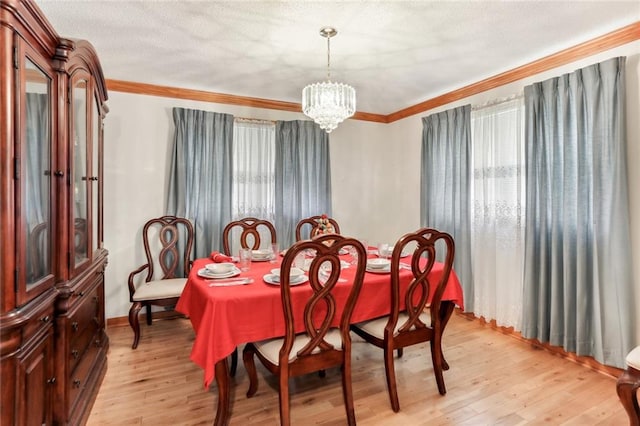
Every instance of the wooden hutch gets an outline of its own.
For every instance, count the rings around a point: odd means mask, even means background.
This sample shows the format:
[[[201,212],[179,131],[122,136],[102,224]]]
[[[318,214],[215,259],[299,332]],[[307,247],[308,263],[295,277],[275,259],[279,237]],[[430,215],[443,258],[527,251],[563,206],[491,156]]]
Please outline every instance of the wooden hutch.
[[[106,112],[107,91],[100,63],[93,47],[86,41],[61,38],[32,0],[0,0],[0,334],[0,425],[73,425],[85,423],[105,372],[108,340],[105,330],[104,297],[104,272],[107,262],[107,252],[103,246],[103,163],[103,122]]]

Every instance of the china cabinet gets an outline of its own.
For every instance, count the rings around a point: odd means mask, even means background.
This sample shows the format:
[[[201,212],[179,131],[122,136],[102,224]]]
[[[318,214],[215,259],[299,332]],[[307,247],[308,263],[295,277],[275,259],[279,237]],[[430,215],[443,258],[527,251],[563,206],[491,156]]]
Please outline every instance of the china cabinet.
[[[106,114],[106,88],[100,64],[94,48],[87,41],[66,39],[59,36],[32,0],[0,0],[0,153],[0,336],[0,366],[1,384],[0,425],[81,424],[85,422],[105,371],[108,346],[104,315],[104,272],[107,262],[107,251],[103,248],[102,213],[102,184],[103,120]]]

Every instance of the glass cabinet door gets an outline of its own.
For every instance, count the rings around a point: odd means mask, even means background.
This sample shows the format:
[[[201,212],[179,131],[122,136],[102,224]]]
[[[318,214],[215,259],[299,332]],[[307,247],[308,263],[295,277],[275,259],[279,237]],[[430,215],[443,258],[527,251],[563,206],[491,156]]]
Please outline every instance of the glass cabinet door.
[[[89,187],[91,178],[88,161],[89,143],[87,136],[88,123],[87,119],[88,83],[87,79],[81,77],[72,79],[71,104],[71,144],[72,162],[71,195],[71,248],[71,269],[77,269],[89,260],[91,252],[89,246],[90,245],[88,224],[89,218]]]
[[[98,105],[97,99],[94,98],[92,104],[92,112],[91,116],[92,124],[92,159],[91,164],[92,168],[91,189],[92,217],[92,233],[92,249],[96,250],[102,247],[102,235],[99,235],[99,231],[102,227],[100,225],[102,221],[102,214],[100,190],[101,186],[101,182],[100,163],[99,164],[101,145],[100,143],[102,130],[101,126],[102,122]]]
[[[15,173],[17,185],[17,205],[22,214],[18,214],[21,224],[16,227],[17,257],[17,289],[18,305],[22,305],[53,284],[54,272],[52,240],[54,234],[52,212],[52,133],[52,110],[53,72],[38,64],[37,60],[24,55],[19,74],[21,83],[20,110],[22,117],[20,121],[20,136],[17,140]]]

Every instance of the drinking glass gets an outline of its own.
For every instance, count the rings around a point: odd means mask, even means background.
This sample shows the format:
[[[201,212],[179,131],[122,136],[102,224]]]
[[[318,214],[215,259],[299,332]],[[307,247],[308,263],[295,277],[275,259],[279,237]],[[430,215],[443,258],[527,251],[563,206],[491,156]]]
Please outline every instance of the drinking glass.
[[[387,243],[379,243],[378,246],[378,256],[385,259],[388,258],[389,254],[389,244]]]
[[[271,246],[271,252],[270,263],[277,263],[277,259],[279,255],[279,248],[278,243],[272,243]]]
[[[252,257],[252,250],[249,248],[241,248],[239,252],[239,266],[240,270],[245,272],[249,270],[250,268]]]
[[[367,251],[369,250],[368,241],[365,239],[359,239],[360,243],[364,246],[365,251],[365,255],[366,254],[370,253]]]

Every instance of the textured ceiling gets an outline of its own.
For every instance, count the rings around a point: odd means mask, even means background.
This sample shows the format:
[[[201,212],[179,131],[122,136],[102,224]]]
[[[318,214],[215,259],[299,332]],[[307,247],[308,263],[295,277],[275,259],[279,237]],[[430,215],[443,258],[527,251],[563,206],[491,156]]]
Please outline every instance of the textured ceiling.
[[[586,41],[640,20],[640,1],[315,1],[170,1],[36,0],[60,36],[88,39],[97,50],[106,78],[300,103],[302,88],[307,84],[326,79],[326,40],[319,35],[320,27],[330,25],[338,28],[338,35],[331,40],[331,72],[333,80],[350,84],[357,89],[357,111],[388,114]]]

